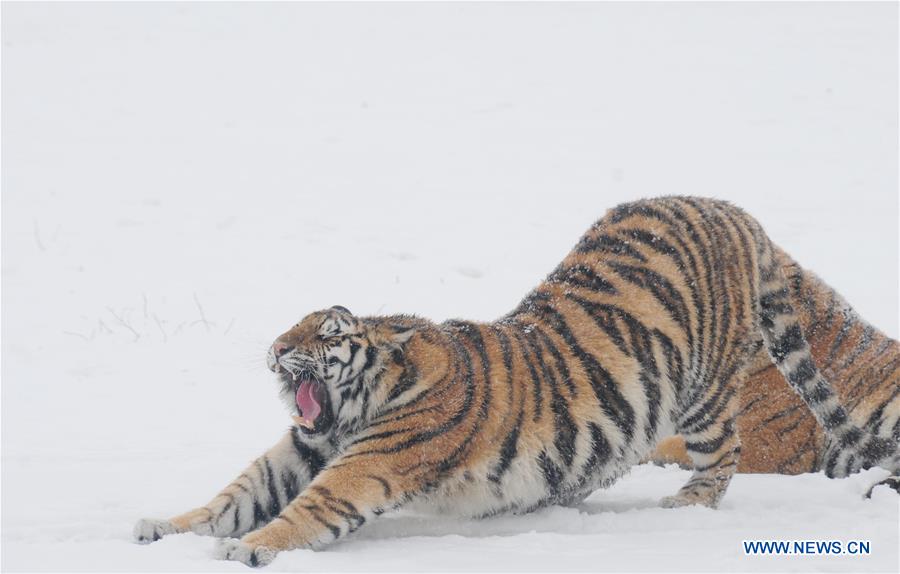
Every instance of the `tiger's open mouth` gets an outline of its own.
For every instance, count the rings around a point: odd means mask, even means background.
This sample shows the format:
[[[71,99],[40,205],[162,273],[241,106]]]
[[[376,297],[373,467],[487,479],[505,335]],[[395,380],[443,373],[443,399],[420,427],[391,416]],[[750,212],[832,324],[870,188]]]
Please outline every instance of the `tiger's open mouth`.
[[[297,414],[293,418],[297,425],[305,432],[309,434],[315,434],[325,432],[330,428],[333,421],[329,394],[324,384],[315,377],[307,372],[292,374],[284,370],[282,374],[283,383],[294,397]]]
[[[322,384],[313,378],[299,378],[299,383],[296,388],[295,399],[299,415],[299,424],[304,427],[311,429],[315,427],[315,422],[322,413],[322,406],[326,399],[324,390]]]

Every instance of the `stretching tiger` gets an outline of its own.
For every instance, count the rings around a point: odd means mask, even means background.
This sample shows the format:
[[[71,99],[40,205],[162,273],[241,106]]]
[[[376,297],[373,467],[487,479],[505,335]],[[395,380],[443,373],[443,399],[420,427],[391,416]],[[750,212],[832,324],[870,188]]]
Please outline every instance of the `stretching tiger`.
[[[775,252],[790,286],[790,296],[817,364],[834,387],[851,420],[872,433],[900,440],[900,343],[886,336],[859,317],[840,295],[812,273],[801,267],[780,250]],[[831,464],[840,446],[827,440],[824,432],[761,349],[752,360],[749,376],[741,394],[737,424],[743,448],[737,472],[794,474],[823,470],[832,474]],[[651,458],[655,462],[677,462],[685,467],[691,465],[681,437],[672,437],[662,441]],[[895,478],[884,481],[897,490],[900,481]]]
[[[696,472],[678,492],[662,500],[665,507],[699,504],[717,506],[739,462],[740,446],[735,423],[739,392],[755,352],[762,346],[840,449],[833,464],[833,475],[842,476],[877,464],[897,471],[900,461],[896,442],[856,427],[814,364],[789,298],[789,287],[770,242],[757,222],[738,208],[717,200],[675,197],[635,202],[613,209],[592,226],[562,263],[508,315],[490,324],[453,320],[438,325],[412,316],[356,317],[341,306],[310,314],[275,340],[266,357],[295,416],[295,427],[207,505],[167,521],[143,520],[134,527],[137,541],[148,542],[170,533],[191,531],[220,537],[216,556],[255,566],[269,563],[279,551],[305,547],[319,548],[348,534],[384,512],[411,503],[438,511],[484,516],[506,511],[525,512],[549,504],[570,504],[611,483],[650,453],[662,437],[681,434]]]

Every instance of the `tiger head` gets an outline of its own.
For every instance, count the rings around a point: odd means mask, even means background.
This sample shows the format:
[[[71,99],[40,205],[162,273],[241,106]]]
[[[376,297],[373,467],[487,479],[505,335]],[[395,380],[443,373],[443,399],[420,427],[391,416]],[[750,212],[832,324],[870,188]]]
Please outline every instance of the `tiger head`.
[[[338,421],[350,428],[365,415],[368,394],[363,392],[367,386],[383,368],[391,354],[399,351],[414,333],[415,328],[384,324],[379,320],[358,318],[344,307],[334,306],[329,309],[309,314],[285,333],[278,337],[267,352],[267,366],[278,375],[282,386],[280,393],[298,424],[307,435],[328,433]]]

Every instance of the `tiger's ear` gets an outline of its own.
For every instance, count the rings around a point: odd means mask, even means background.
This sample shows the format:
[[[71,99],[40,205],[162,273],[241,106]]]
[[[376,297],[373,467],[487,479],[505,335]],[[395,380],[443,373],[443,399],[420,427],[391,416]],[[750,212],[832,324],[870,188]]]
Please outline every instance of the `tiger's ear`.
[[[352,315],[351,311],[345,307],[339,305],[335,305],[331,307],[332,310],[336,310],[340,312],[345,313],[349,315]]]
[[[408,342],[411,337],[415,334],[417,328],[407,328],[392,326],[390,330],[394,331],[390,334],[391,341],[399,345],[402,345]]]

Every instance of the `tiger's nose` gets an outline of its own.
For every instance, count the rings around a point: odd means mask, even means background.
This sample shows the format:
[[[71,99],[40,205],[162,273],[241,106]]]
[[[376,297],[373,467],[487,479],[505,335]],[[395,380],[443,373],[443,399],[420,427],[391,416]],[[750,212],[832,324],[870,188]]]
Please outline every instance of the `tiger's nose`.
[[[277,342],[273,344],[273,351],[276,357],[280,357],[284,355],[290,351],[294,348],[294,346],[281,342]]]

